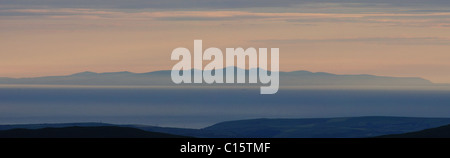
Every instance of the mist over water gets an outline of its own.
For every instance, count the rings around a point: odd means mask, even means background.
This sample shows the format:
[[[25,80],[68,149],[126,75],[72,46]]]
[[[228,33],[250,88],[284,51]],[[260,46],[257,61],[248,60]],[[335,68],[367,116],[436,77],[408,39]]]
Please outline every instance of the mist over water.
[[[405,89],[401,90],[365,89],[316,89],[294,88],[281,88],[275,95],[261,95],[258,88],[188,88],[184,87],[176,88],[150,87],[44,87],[8,86],[0,88],[0,124],[37,123],[91,122],[98,122],[124,124],[141,124],[174,127],[201,128],[223,121],[257,118],[301,118],[324,117],[373,116],[400,116],[423,117],[450,117],[450,90],[413,90]]]

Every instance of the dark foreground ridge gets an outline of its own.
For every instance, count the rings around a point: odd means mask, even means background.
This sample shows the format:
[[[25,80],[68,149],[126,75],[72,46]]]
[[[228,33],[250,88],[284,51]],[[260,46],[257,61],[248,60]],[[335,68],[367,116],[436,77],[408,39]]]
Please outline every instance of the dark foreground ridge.
[[[450,124],[450,118],[429,118],[407,117],[389,117],[374,116],[370,117],[353,117],[331,118],[311,118],[289,119],[259,119],[228,121],[215,124],[206,128],[198,129],[163,127],[144,125],[120,125],[101,123],[78,123],[34,124],[0,125],[0,137],[78,137],[101,138],[107,137],[122,138],[169,138],[178,137],[213,138],[362,138],[373,137],[412,132],[448,125]],[[440,134],[432,135],[432,134],[423,137],[444,137]]]
[[[187,138],[187,137],[175,135],[156,132],[151,132],[129,127],[104,126],[88,127],[81,127],[76,126],[72,127],[53,128],[31,129],[12,129],[8,130],[0,131],[0,138]]]
[[[450,138],[450,125],[445,125],[447,126],[442,126],[440,127],[427,129],[415,132],[411,132],[402,134],[395,134],[382,136],[376,137],[379,138]]]
[[[293,119],[257,119],[222,122],[203,129],[209,131],[214,131],[221,134],[221,136],[230,138],[359,138],[372,137],[391,134],[397,134],[417,131],[425,129],[433,128],[445,125],[450,124],[450,118],[427,118],[405,117],[387,117],[376,116],[372,117],[353,117],[331,118],[315,118]]]

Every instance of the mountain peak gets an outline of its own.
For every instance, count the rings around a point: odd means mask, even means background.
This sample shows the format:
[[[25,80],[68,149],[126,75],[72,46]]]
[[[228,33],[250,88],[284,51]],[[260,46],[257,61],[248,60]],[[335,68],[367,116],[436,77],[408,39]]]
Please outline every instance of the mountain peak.
[[[106,72],[101,74],[134,74],[132,72],[126,71],[120,71],[118,72]]]
[[[81,72],[70,75],[71,76],[84,76],[97,74],[97,73],[89,71],[83,71],[85,72]]]
[[[76,73],[69,76],[85,76],[100,75],[118,75],[116,74],[120,75],[133,74],[132,72],[127,71],[111,72],[98,73],[89,71],[83,71],[85,72]]]

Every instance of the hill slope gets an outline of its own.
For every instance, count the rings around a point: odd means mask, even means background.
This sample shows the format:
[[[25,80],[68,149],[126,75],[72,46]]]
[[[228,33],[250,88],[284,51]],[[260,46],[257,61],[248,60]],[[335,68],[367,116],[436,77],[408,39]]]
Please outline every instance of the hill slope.
[[[353,117],[331,118],[311,118],[289,119],[260,119],[242,120],[222,122],[205,128],[199,129],[176,128],[141,125],[119,125],[100,123],[73,123],[51,124],[38,124],[6,125],[0,125],[0,130],[8,130],[20,128],[31,129],[39,129],[51,127],[58,129],[77,126],[77,127],[96,128],[99,126],[103,127],[96,133],[90,133],[95,137],[152,137],[155,135],[147,135],[142,133],[146,131],[150,132],[165,133],[180,136],[187,136],[205,138],[354,138],[373,137],[392,134],[398,134],[417,131],[441,126],[450,124],[450,118],[425,118],[403,117],[385,117],[373,116],[371,117]],[[119,132],[114,135],[103,135],[111,131],[116,131],[120,127],[126,127],[134,130],[139,129],[139,131]],[[0,131],[0,137],[4,136],[4,131]],[[129,135],[136,132],[141,135]],[[48,133],[43,133],[44,135],[53,136]],[[171,136],[163,136],[166,137],[173,137]]]
[[[13,129],[0,131],[0,138],[184,138],[184,136],[175,135],[156,132],[150,132],[138,129],[126,127],[105,126],[101,126],[81,127],[76,126],[72,127],[53,128],[31,129]]]
[[[268,138],[351,138],[370,137],[389,134],[394,134],[410,132],[450,124],[450,118],[421,118],[399,117],[344,117],[342,118],[322,118],[300,119],[263,119],[243,120],[224,122],[203,129],[209,131],[215,131],[227,137],[248,137],[253,138],[257,137]]]
[[[390,135],[380,136],[377,138],[450,138],[450,123],[449,125],[433,128],[423,130],[415,132],[412,132],[400,134],[394,134]]]

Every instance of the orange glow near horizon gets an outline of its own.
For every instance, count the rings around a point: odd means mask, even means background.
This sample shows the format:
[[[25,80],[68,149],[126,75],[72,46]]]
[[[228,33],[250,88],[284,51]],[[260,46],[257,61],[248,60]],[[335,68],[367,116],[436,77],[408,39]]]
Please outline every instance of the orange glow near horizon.
[[[139,11],[133,12],[89,9],[14,9],[4,10],[0,13],[9,12],[25,14],[18,16],[0,16],[0,77],[28,77],[66,75],[84,71],[105,72],[123,71],[146,72],[161,70],[169,70],[177,62],[169,60],[172,50],[178,47],[185,47],[193,51],[193,40],[203,39],[203,48],[216,47],[221,49],[242,47],[269,48],[280,48],[280,71],[304,70],[316,72],[326,72],[340,74],[368,74],[388,76],[422,77],[437,83],[450,83],[450,23],[450,13],[404,13],[400,14],[388,13],[299,13],[295,12],[277,13],[241,11]]]

